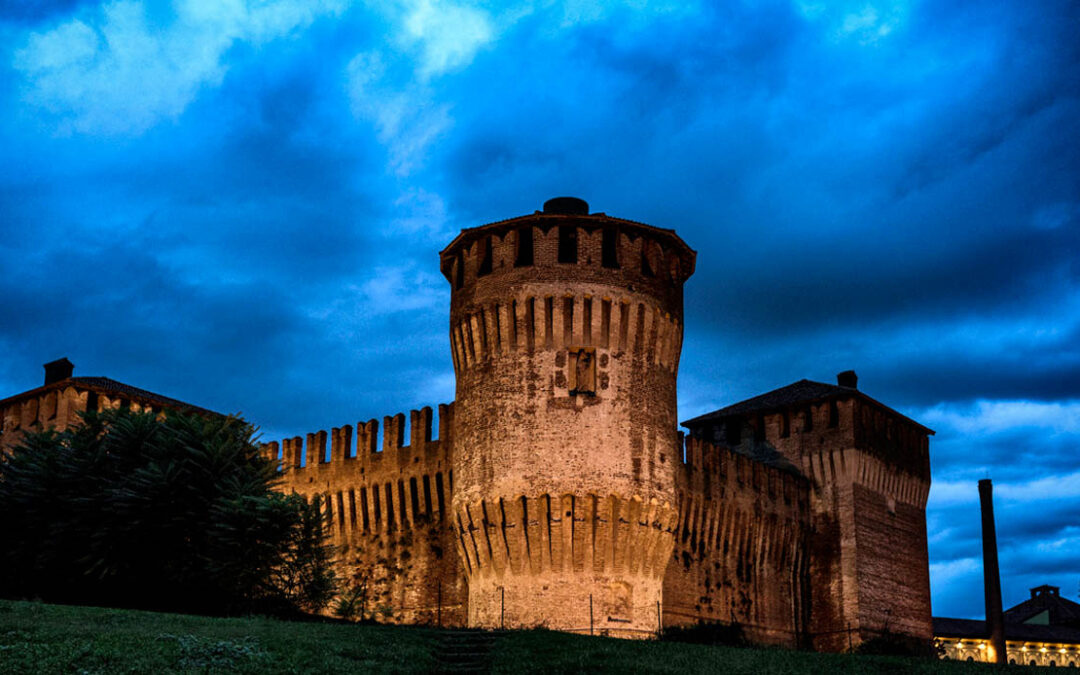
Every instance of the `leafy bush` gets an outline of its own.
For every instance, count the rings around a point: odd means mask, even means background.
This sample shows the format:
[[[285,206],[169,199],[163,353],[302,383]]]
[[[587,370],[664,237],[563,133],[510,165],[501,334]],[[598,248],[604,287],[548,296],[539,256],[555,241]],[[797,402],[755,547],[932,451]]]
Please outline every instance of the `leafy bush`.
[[[158,636],[159,640],[176,642],[181,650],[177,666],[182,669],[203,672],[225,670],[233,670],[242,665],[269,661],[268,654],[261,649],[256,639],[249,637],[237,640],[223,639],[212,639],[189,634],[183,635],[162,634]]]
[[[660,637],[661,641],[716,645],[741,646],[749,645],[742,626],[739,622],[730,623],[716,622],[700,622],[695,624],[683,627],[670,627],[664,628]]]
[[[83,424],[62,433],[48,431],[29,434],[0,464],[0,528],[0,594],[9,597],[38,597],[50,601],[210,613],[265,612],[277,613],[320,608],[332,597],[334,584],[320,503],[273,491],[278,474],[252,441],[253,428],[238,418],[174,413],[160,417],[147,413],[112,410],[84,415]]]
[[[907,656],[929,658],[935,659],[940,658],[939,650],[934,646],[933,641],[886,631],[859,644],[854,651],[860,654],[891,656]]]
[[[352,620],[363,620],[366,618],[365,613],[365,609],[367,590],[366,584],[355,586],[341,593],[334,601],[332,605],[332,611],[335,616],[343,619]]]

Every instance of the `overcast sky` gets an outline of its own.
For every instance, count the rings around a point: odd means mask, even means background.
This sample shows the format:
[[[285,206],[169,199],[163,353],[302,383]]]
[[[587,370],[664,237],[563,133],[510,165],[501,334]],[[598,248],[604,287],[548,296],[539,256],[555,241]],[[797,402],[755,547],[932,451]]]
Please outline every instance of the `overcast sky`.
[[[994,478],[1006,607],[1021,601],[1031,586],[1051,582],[1075,600],[1080,583],[1080,14],[1075,2],[856,2],[624,2],[620,3],[294,0],[28,1],[0,10],[0,397],[40,385],[43,362],[68,355],[81,375],[103,375],[254,421],[269,440],[453,400],[454,382],[448,344],[448,292],[436,256],[460,228],[533,212],[552,195],[579,195],[597,211],[675,229],[698,254],[697,273],[688,281],[679,409],[681,420],[803,378],[831,382],[839,370],[856,369],[863,391],[938,431],[930,444],[934,481],[928,513],[934,614],[977,618],[983,614],[977,479]]]

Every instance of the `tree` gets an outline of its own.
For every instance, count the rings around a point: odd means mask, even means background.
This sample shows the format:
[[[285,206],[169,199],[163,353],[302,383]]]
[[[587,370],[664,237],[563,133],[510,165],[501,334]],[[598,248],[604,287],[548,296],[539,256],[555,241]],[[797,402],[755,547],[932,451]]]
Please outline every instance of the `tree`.
[[[46,600],[220,614],[257,611],[274,613],[318,609],[328,602],[335,588],[320,502],[274,491],[279,474],[252,441],[253,428],[240,418],[170,412],[164,415],[111,410],[85,414],[82,424],[68,431],[30,433],[0,464],[0,593],[8,597],[39,597]]]

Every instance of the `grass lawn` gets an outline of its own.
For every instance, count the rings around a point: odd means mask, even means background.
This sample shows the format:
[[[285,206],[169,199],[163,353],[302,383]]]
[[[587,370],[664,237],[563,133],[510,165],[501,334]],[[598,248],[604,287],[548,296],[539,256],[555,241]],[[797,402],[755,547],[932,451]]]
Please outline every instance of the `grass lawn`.
[[[781,673],[940,673],[948,675],[1037,672],[1041,670],[1017,666],[998,667],[990,665],[894,657],[836,654],[822,654],[776,649],[756,649],[645,641],[632,641],[537,631],[515,633],[498,643],[494,651],[493,671],[497,673],[543,672],[550,673],[610,672],[615,673],[726,673],[738,674]]]
[[[149,612],[0,601],[0,673],[226,673],[307,672],[330,673],[385,672],[430,672],[435,666],[433,630],[400,627],[286,622],[261,618],[225,619]]]
[[[319,623],[294,623],[261,618],[224,619],[137,611],[64,606],[0,600],[0,673],[287,673],[430,672],[437,669],[442,631],[427,628]],[[618,673],[938,673],[962,675],[992,672],[1021,672],[1022,667],[993,668],[985,665],[884,657],[818,654],[771,649],[745,649],[647,641],[630,641],[538,631],[514,632],[496,642],[491,655],[494,673],[544,672],[549,673],[607,672]]]

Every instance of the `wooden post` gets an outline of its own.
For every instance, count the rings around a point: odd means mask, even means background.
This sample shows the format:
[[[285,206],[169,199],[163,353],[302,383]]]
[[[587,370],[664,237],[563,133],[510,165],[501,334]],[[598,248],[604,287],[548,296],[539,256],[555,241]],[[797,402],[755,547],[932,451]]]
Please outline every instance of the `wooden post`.
[[[501,600],[500,617],[500,629],[503,630],[505,629],[505,587],[500,587]]]
[[[661,604],[659,600],[656,602],[657,612],[658,629],[657,638],[659,639],[662,635],[662,625]]]
[[[591,593],[589,596],[589,605],[590,627],[590,635],[594,635],[593,625],[594,627],[593,610],[593,597]]]
[[[438,583],[437,600],[437,624],[440,628],[442,626],[441,619],[441,609],[442,597],[441,578]]]

